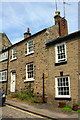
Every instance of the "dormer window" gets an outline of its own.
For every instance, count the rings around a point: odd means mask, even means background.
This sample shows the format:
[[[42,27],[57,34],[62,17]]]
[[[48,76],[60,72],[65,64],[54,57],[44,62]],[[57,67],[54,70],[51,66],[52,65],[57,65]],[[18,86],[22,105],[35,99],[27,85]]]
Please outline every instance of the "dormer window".
[[[56,55],[56,63],[66,62],[67,61],[66,48],[66,44],[65,43],[61,43],[61,44],[56,45],[55,49]]]

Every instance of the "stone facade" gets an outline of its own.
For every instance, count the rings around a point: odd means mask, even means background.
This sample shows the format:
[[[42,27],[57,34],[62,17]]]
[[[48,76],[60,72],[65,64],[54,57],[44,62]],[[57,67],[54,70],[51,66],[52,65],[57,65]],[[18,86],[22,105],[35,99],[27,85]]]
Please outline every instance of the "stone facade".
[[[10,41],[5,33],[0,33],[0,51],[2,51],[2,49],[6,49],[3,47],[7,47],[6,48],[12,45]]]
[[[55,45],[57,44],[51,45],[48,49],[48,56],[49,56],[47,60],[48,60],[48,91],[47,89],[48,93],[48,100],[53,102],[57,99],[57,103],[60,100],[62,99],[59,99],[58,100],[55,96],[55,78],[61,76],[60,73],[61,72],[63,72],[63,76],[70,76],[70,92],[71,98],[69,101],[68,98],[67,101],[75,102],[74,101],[78,102],[79,93],[78,89],[79,91],[79,86],[78,88],[79,82],[78,84],[79,78],[78,63],[79,62],[78,59],[79,61],[78,57],[79,53],[78,55],[78,39],[72,38],[74,39],[68,39],[64,41],[66,43],[67,57],[67,62],[66,64],[56,65],[55,62]],[[65,98],[64,98],[61,100],[65,100],[64,99],[66,100]],[[60,41],[58,44],[61,43]]]
[[[8,67],[8,54],[7,55],[5,58],[3,58],[5,55],[4,54],[6,54],[5,52],[6,52],[6,49],[12,45],[6,34],[5,33],[0,33],[0,74],[3,71],[7,70]],[[0,87],[2,87],[3,90],[6,93],[7,90],[7,81],[3,81],[1,82],[1,80],[0,80]],[[8,51],[7,52],[8,53]],[[4,55],[4,56],[3,55]],[[2,60],[1,60],[2,59]],[[1,77],[1,76],[0,76]]]
[[[8,93],[16,92],[20,92],[29,90],[34,89],[34,94],[42,97],[43,95],[47,98],[47,102],[57,103],[57,102],[65,100],[67,103],[68,101],[70,105],[71,104],[75,101],[76,102],[78,102],[80,97],[79,94],[79,90],[80,68],[79,57],[80,59],[80,43],[79,38],[80,40],[80,34],[79,36],[78,32],[68,35],[67,21],[63,18],[60,17],[58,12],[58,14],[54,17],[55,19],[55,25],[49,28],[43,30],[33,35],[30,34],[29,31],[24,34],[24,39],[21,41],[13,45],[7,49],[9,53],[8,63],[7,63],[3,64],[6,65],[7,64],[8,72],[8,78],[7,89]],[[59,88],[56,87],[56,78],[60,77],[62,81],[63,76],[64,77],[64,81],[67,81],[67,78],[65,80],[65,76],[67,76],[70,78],[67,84],[67,82],[66,83],[68,87],[67,88],[66,86],[67,90],[65,94],[65,84],[62,89],[63,93],[59,93],[59,90],[57,94],[61,94],[60,98],[58,95],[56,98],[56,92]],[[56,63],[56,59],[57,59],[56,55],[59,56],[56,53],[56,46],[62,45],[63,44],[63,42],[66,47],[66,49],[64,49],[64,46],[60,46],[60,50],[60,54],[64,54],[61,52],[65,52],[67,57],[66,56],[66,61],[61,61],[60,63]],[[31,63],[35,64],[34,65],[33,74],[34,72],[34,80],[31,79],[27,80],[27,73],[29,76],[29,72],[28,69],[32,69],[26,67]],[[32,44],[32,42],[30,44],[33,45],[34,52],[27,54],[28,52],[27,47],[29,47],[29,40],[30,41],[33,41],[34,44]],[[13,55],[13,48],[16,51]],[[64,92],[64,97],[63,98],[63,94]],[[13,58],[12,60],[12,56],[14,56]],[[44,79],[44,83],[43,85],[43,81]],[[44,84],[44,89],[43,87]],[[13,78],[13,82],[12,80]],[[15,85],[14,83],[15,81]],[[12,86],[13,84],[13,88]],[[14,87],[14,91],[13,89]],[[69,90],[69,94],[68,92]],[[66,96],[67,94],[67,98]]]

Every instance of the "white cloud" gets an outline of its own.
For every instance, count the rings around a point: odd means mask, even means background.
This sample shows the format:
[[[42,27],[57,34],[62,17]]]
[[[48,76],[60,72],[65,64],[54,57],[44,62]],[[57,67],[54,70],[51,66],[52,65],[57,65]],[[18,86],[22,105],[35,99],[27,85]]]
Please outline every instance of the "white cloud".
[[[12,3],[3,4],[3,26],[4,24],[3,29],[5,30],[7,29],[16,27],[16,30],[19,26],[21,28],[22,26],[22,29],[28,26],[33,25],[38,28],[39,26],[40,28],[40,24],[41,22],[41,25],[44,20],[46,25],[48,22],[48,24],[50,23],[49,18],[51,19],[49,13],[51,8],[49,7],[47,10],[46,12],[46,7],[47,7],[49,6],[45,6],[45,3],[42,8],[42,4],[40,3],[39,2],[37,6],[36,2],[35,4],[29,3],[24,4],[26,3],[17,3],[13,2],[15,3],[10,4]],[[46,21],[45,20],[45,18],[47,18]],[[15,10],[14,8],[15,6]],[[6,23],[5,21],[6,19]]]
[[[55,4],[53,1],[52,3],[48,2],[49,3],[45,2],[44,3],[42,2],[30,2],[31,1],[29,0],[29,2],[15,2],[16,1],[12,2],[11,1],[9,2],[3,2],[2,5],[2,12],[0,8],[0,16],[2,19],[2,20],[0,19],[0,25],[2,24],[3,28],[2,26],[4,32],[8,34],[9,37],[12,41],[14,43],[17,41],[21,40],[22,37],[24,32],[26,32],[28,26],[29,28],[30,26],[32,34],[41,30],[45,28],[45,27],[49,27],[55,24],[53,22],[54,20],[53,19],[55,12]],[[70,24],[70,26],[74,26],[71,28],[70,27],[70,31],[72,31],[72,29],[76,30],[76,25],[74,29],[74,27],[76,20],[76,15],[77,11],[76,8],[77,8],[75,4],[71,4],[70,6],[66,5],[66,17],[68,20]],[[63,16],[63,4],[59,2],[58,3],[58,8],[61,12],[61,16]],[[0,27],[0,32],[2,32],[1,29]],[[1,3],[0,5],[1,7]],[[75,14],[75,18],[74,16]],[[75,9],[72,9],[73,8]]]
[[[6,28],[6,27],[10,27],[12,24],[13,28],[15,25],[16,27],[22,25],[20,26],[25,26],[22,21],[21,19],[16,13],[15,9],[13,9],[12,4],[8,3],[5,5],[3,2],[3,9],[2,16],[3,14],[2,18],[4,27]],[[7,26],[5,26],[5,25],[6,25]]]

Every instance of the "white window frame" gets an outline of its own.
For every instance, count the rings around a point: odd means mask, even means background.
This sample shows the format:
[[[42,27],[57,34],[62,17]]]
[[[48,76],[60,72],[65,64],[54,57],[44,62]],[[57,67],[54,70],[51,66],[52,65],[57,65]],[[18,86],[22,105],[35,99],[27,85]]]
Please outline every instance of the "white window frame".
[[[7,70],[3,70],[5,71],[0,71],[0,82],[7,81]]]
[[[71,94],[70,94],[70,77],[69,76],[61,76],[61,77],[57,77],[55,78],[55,96],[56,98],[70,98],[71,97]],[[60,95],[58,94],[58,88],[60,87],[58,86],[58,78],[65,78],[68,77],[68,83],[69,85],[67,87],[69,87],[69,95]],[[66,86],[62,86],[62,87],[66,87]],[[61,87],[61,86],[60,86]]]
[[[25,81],[24,79],[24,82],[29,81],[34,81],[34,64],[33,62],[26,65],[26,79]],[[28,77],[28,72],[30,72],[30,71],[27,70],[28,69],[28,65],[30,65],[33,64],[33,70],[32,69],[31,73],[33,71],[33,77],[29,78]]]
[[[8,51],[1,53],[0,56],[0,62],[1,62],[8,59]]]
[[[34,42],[33,40],[29,40],[27,43],[27,47],[26,45],[27,49],[27,51],[26,55],[28,55],[34,53]],[[29,43],[32,42],[33,42],[33,45],[31,46],[33,49],[32,51],[29,51],[29,46],[30,48]]]
[[[13,60],[17,59],[16,54],[16,48],[12,48],[12,56],[11,60]],[[15,49],[15,50],[14,51],[14,49]]]
[[[67,60],[67,54],[66,47],[66,43],[59,43],[61,44],[57,44],[55,47],[55,63],[57,63],[66,62]],[[65,58],[58,59],[58,46],[62,46],[60,45],[64,45],[65,49]]]

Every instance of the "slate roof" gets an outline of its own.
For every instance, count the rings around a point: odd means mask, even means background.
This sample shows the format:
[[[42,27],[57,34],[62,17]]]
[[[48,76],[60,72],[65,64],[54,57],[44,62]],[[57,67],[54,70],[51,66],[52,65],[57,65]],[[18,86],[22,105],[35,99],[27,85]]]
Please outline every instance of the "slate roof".
[[[53,44],[59,43],[66,40],[73,38],[77,38],[76,37],[80,36],[80,31],[78,31],[67,35],[61,36],[57,38],[51,40],[47,42],[46,41],[46,46],[49,46]]]

